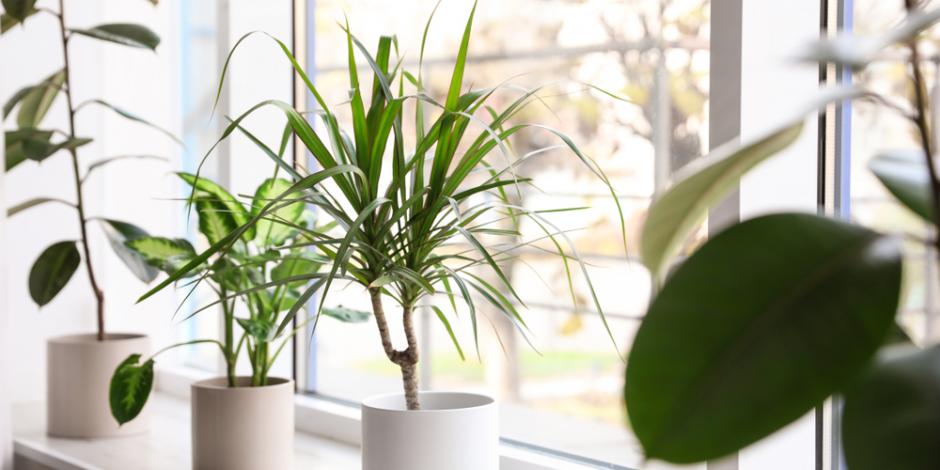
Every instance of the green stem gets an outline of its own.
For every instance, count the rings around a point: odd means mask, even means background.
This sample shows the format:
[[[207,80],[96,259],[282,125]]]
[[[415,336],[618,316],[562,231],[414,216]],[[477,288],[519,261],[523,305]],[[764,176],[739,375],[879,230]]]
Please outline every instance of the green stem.
[[[233,306],[224,300],[226,296],[226,290],[223,288],[221,292],[224,321],[224,352],[227,368],[226,374],[229,387],[236,387],[235,374],[235,367],[237,359],[234,352],[234,317]]]

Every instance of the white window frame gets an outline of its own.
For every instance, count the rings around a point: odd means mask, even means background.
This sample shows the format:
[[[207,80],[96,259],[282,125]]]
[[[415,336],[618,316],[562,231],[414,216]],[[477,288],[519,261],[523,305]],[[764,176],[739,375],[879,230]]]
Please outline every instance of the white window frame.
[[[748,138],[772,126],[763,116],[769,107],[782,104],[773,102],[773,97],[783,89],[801,96],[818,86],[819,74],[788,74],[788,80],[768,86],[755,77],[769,77],[766,62],[748,62],[762,54],[762,44],[756,37],[772,38],[774,49],[794,51],[805,41],[805,30],[781,25],[780,18],[799,18],[818,29],[821,2],[851,2],[851,0],[795,0],[791,2],[760,2],[740,0],[712,0],[712,60],[732,67],[721,74],[711,71],[712,93],[710,141],[712,147],[735,138]],[[816,211],[818,129],[813,124],[791,153],[795,155],[804,152],[803,158],[782,156],[771,168],[748,176],[731,199],[712,216],[710,230],[717,230],[721,224],[766,211],[783,208]],[[355,446],[361,445],[360,412],[356,407],[323,397],[299,393],[295,402],[295,420],[297,430]],[[561,470],[620,469],[627,468],[611,464],[584,464],[565,459],[565,452],[548,450],[551,455],[511,443],[504,443],[500,449],[502,470]],[[158,392],[188,398],[190,383],[213,374],[202,370],[181,366],[158,368],[155,387]],[[294,52],[304,64],[313,60],[313,41],[302,33],[313,25],[307,13],[313,10],[316,0],[292,0],[294,7]],[[753,466],[760,454],[774,451],[774,445],[787,445],[778,436],[756,450],[750,449],[719,462],[708,462],[706,470],[738,470],[742,464]],[[811,197],[804,191],[795,199],[788,196],[756,199],[752,196],[767,186],[778,184],[780,173],[796,175],[802,188],[814,188]],[[833,463],[822,463],[820,441],[831,442],[832,434],[820,436],[821,426],[816,425],[814,467],[818,470],[841,470]],[[304,348],[295,348],[294,375],[303,390],[308,364]],[[307,92],[295,78],[295,100],[305,100]],[[784,71],[783,67],[792,67],[792,63],[780,64],[776,72]],[[733,48],[723,50],[715,48],[716,44]],[[813,150],[808,158],[804,153],[809,147]],[[717,121],[731,126],[718,128]],[[220,46],[220,54],[227,54],[227,49]],[[784,117],[788,114],[774,111],[775,115]],[[221,6],[229,0],[217,0]],[[713,100],[721,95],[724,100]]]

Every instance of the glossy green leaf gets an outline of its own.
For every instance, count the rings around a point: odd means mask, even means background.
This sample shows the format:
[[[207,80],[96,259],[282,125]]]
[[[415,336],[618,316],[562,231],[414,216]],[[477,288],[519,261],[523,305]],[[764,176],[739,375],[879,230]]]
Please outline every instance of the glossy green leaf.
[[[30,271],[28,284],[30,294],[35,303],[41,307],[49,303],[67,284],[77,269],[81,261],[81,257],[74,241],[60,241],[46,248],[35,261]]]
[[[648,457],[678,463],[692,463],[723,457],[762,439],[799,418],[847,385],[865,368],[893,325],[901,288],[902,260],[899,241],[860,227],[815,215],[783,213],[760,217],[735,225],[710,240],[675,271],[652,303],[638,331],[629,359],[626,376],[625,399],[631,423]]]
[[[126,246],[136,252],[150,264],[169,274],[175,273],[180,268],[197,256],[195,250],[186,239],[173,239],[149,236],[136,238],[126,242]]]
[[[147,27],[138,24],[118,23],[112,24],[104,24],[88,29],[71,29],[72,33],[110,42],[132,47],[149,49],[155,51],[160,42],[159,36]]]
[[[278,246],[298,231],[294,228],[279,221],[294,224],[300,223],[304,209],[304,201],[289,204],[270,213],[264,218],[258,221],[256,226],[257,240],[264,246]],[[251,213],[252,217],[258,215],[264,206],[282,194],[293,184],[285,179],[266,179],[257,189],[252,204]]]
[[[6,158],[6,166],[7,170],[28,159],[40,162],[59,151],[77,148],[90,143],[92,139],[82,138],[72,138],[56,143],[51,141],[54,132],[45,130],[28,128],[5,132]]]
[[[187,173],[180,172],[176,174],[194,189],[193,197],[205,201],[204,208],[217,212],[216,218],[222,217],[229,220],[215,220],[207,221],[207,224],[222,223],[226,228],[232,224],[238,227],[245,225],[250,218],[248,209],[226,190],[214,182],[206,178]],[[247,241],[253,239],[256,232],[256,226],[249,226],[242,238]],[[227,234],[229,232],[213,233],[214,237]],[[202,218],[200,213],[200,222]]]
[[[883,351],[875,365],[845,395],[845,404],[842,422],[843,447],[848,466],[853,470],[882,470],[886,469],[933,470],[940,468],[940,454],[937,450],[937,444],[940,440],[940,345],[924,350],[909,346],[898,346]]]
[[[3,7],[6,14],[16,19],[21,21],[28,17],[35,10],[34,6],[37,0],[2,0]]]
[[[277,325],[270,320],[260,319],[236,318],[237,323],[243,328],[245,332],[260,342],[269,342],[276,338],[277,329]]]
[[[291,255],[283,258],[281,262],[271,270],[271,281],[281,281],[293,277],[316,273],[320,268],[322,263],[300,255]],[[293,281],[286,284],[289,288],[295,288],[305,285],[309,281]]]
[[[141,228],[130,223],[109,219],[99,219],[112,249],[115,253],[136,277],[144,283],[152,282],[159,275],[159,270],[150,264],[145,257],[127,245],[128,242],[150,236],[147,232]]]
[[[897,151],[878,155],[869,162],[869,168],[872,172],[897,200],[913,212],[928,222],[933,223],[932,215],[933,211],[930,197],[931,193],[929,179],[929,175],[923,153],[919,151]]]
[[[19,104],[19,111],[17,115],[17,125],[21,128],[35,128],[39,126],[58,95],[65,82],[65,71],[61,70],[52,75],[39,84],[31,88],[29,92],[25,94]]]
[[[141,358],[141,354],[132,354],[117,367],[111,379],[109,390],[109,403],[112,415],[121,426],[137,417],[147,402],[153,386],[154,372],[153,374],[154,360],[150,359],[141,364],[139,362]]]
[[[372,313],[365,311],[341,307],[324,307],[320,310],[322,314],[345,323],[360,323],[368,321],[371,317]]]

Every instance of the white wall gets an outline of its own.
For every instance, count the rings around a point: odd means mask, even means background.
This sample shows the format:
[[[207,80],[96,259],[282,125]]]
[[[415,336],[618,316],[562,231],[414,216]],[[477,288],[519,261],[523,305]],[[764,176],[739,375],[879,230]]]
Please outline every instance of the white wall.
[[[37,308],[28,295],[26,280],[32,262],[46,246],[58,240],[78,238],[75,213],[65,206],[47,205],[23,213],[8,221],[5,228],[9,250],[3,257],[4,310],[7,314],[9,341],[2,343],[14,352],[7,373],[0,375],[0,389],[8,391],[13,401],[44,400],[45,377],[45,337],[93,330],[95,305],[84,269],[80,269],[59,296],[42,310]],[[176,44],[174,26],[176,2],[163,2],[155,9],[146,1],[66,0],[67,22],[76,26],[90,26],[106,22],[135,21],[148,25],[164,39],[156,54],[79,37],[72,40],[71,53],[74,95],[77,101],[99,97],[175,131],[179,129],[174,68]],[[178,204],[159,199],[177,195],[169,170],[177,168],[178,148],[161,135],[94,106],[80,112],[77,124],[78,133],[98,139],[79,152],[83,167],[100,158],[137,152],[170,157],[170,163],[147,161],[117,163],[96,174],[85,188],[88,214],[130,221],[155,234],[177,234]],[[148,331],[158,345],[170,334],[175,295],[172,291],[137,306],[134,301],[145,289],[113,255],[99,227],[93,223],[89,227],[95,267],[106,292],[106,319],[109,331]],[[25,27],[5,34],[0,42],[0,56],[17,66],[4,68],[0,94],[4,99],[24,85],[37,82],[61,66],[61,46],[56,40],[56,21],[50,15],[41,14],[29,19]],[[2,189],[6,206],[41,195],[75,199],[68,154],[54,155],[40,165],[26,161],[9,173]],[[64,101],[59,97],[43,127],[66,128]],[[57,2],[40,1],[40,5],[57,8]]]
[[[819,0],[792,0],[787,2],[743,1],[742,60],[741,139],[746,141],[778,126],[805,107],[818,92],[818,69],[813,66],[800,66],[793,60],[800,48],[819,38]],[[759,167],[744,178],[740,186],[740,217],[744,220],[770,212],[789,210],[816,213],[817,155],[817,121],[808,120],[803,134],[793,146]],[[815,468],[815,420],[811,414],[766,440],[739,453],[740,470],[786,470]]]
[[[12,470],[12,445],[10,431],[10,413],[7,386],[0,386],[0,470]],[[6,376],[7,359],[12,351],[9,348],[10,338],[7,319],[8,311],[5,307],[5,302],[0,302],[0,377]],[[0,260],[6,259],[5,228],[6,211],[0,209]],[[5,282],[6,276],[0,262],[0,299],[7,299]],[[0,208],[5,206],[3,197],[4,183],[4,172],[0,172]],[[4,161],[4,135],[0,132],[0,161]],[[4,77],[0,76],[0,84]]]

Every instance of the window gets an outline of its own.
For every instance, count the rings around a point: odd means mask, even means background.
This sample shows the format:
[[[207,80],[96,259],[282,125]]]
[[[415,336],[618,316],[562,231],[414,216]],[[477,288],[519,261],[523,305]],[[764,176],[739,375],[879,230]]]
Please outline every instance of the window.
[[[523,191],[520,203],[531,209],[586,206],[588,210],[554,216],[552,221],[567,231],[587,264],[617,345],[613,344],[594,308],[584,279],[577,278],[577,308],[572,307],[561,262],[537,249],[525,250],[508,270],[528,310],[522,313],[532,330],[532,348],[498,313],[483,311],[490,323],[481,320],[480,359],[474,355],[469,321],[451,322],[469,357],[463,364],[433,312],[427,307],[419,313],[422,388],[478,390],[497,396],[502,403],[502,431],[505,438],[632,468],[640,463],[638,448],[625,428],[622,401],[623,367],[616,350],[624,354],[648,302],[651,285],[648,273],[635,258],[637,231],[651,197],[672,172],[708,150],[709,2],[704,0],[575,2],[564,0],[530,0],[509,2],[481,2],[476,13],[466,83],[488,87],[510,78],[516,88],[502,92],[507,103],[524,89],[547,85],[541,93],[545,106],[532,106],[521,120],[545,123],[566,132],[605,169],[618,191],[628,229],[629,252],[624,252],[616,206],[609,192],[564,149],[553,149],[521,166],[518,173],[533,178],[537,189]],[[353,31],[366,45],[375,45],[379,35],[396,33],[408,67],[415,68],[425,20],[436,2],[412,0],[403,2],[317,0],[314,4],[315,81],[329,103],[343,102],[348,85],[344,31],[335,23],[347,15]],[[316,373],[307,384],[310,391],[355,401],[376,393],[399,391],[399,371],[385,360],[374,324],[344,325],[326,319],[319,324],[312,355]],[[443,97],[470,2],[443,2],[432,24],[423,72],[434,95]],[[559,143],[532,131],[510,142],[518,156]],[[331,292],[325,302],[368,309],[368,296],[358,288]],[[631,103],[616,100],[586,85],[591,84],[627,97]],[[523,238],[534,239],[541,235],[538,227],[522,225]]]

